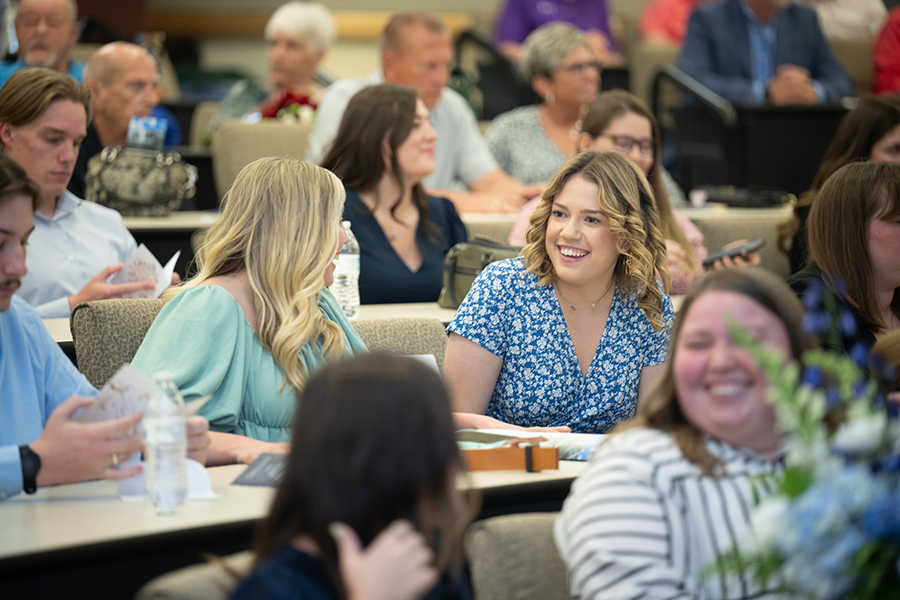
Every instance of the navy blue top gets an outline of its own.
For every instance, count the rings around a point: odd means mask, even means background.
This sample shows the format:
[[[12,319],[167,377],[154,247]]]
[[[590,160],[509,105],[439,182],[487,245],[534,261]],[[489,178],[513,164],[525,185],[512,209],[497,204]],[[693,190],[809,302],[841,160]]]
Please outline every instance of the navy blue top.
[[[232,597],[232,600],[254,600],[260,598],[271,600],[332,600],[340,597],[327,573],[323,562],[293,547],[286,547],[265,561],[250,574],[239,586]],[[472,600],[472,595],[467,583],[463,581],[451,583],[446,575],[431,592],[426,596],[424,600]]]
[[[396,253],[377,221],[355,191],[346,188],[346,198],[343,219],[351,222],[351,228],[360,246],[360,266],[359,289],[361,304],[437,302],[442,286],[442,268],[444,256],[453,245],[467,241],[467,231],[451,201],[445,198],[427,196],[429,204],[429,219],[441,229],[439,244],[434,243],[419,230],[416,235],[417,242],[422,254],[423,262],[418,271],[412,272]]]

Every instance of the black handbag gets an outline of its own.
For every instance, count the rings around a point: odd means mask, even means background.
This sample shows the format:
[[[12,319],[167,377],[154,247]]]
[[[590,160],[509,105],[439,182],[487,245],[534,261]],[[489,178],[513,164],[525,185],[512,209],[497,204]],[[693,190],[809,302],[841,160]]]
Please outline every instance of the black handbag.
[[[476,236],[472,241],[459,243],[453,246],[446,254],[443,265],[443,287],[438,302],[439,306],[443,308],[458,308],[461,302],[465,297],[478,274],[490,263],[499,260],[516,257],[522,249],[479,236]]]

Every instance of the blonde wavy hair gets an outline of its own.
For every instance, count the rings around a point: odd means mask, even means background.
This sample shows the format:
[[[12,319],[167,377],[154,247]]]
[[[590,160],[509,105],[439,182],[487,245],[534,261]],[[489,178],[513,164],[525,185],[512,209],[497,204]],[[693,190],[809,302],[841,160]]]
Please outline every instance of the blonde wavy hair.
[[[344,349],[343,334],[338,325],[322,316],[318,308],[318,299],[323,286],[325,271],[332,261],[338,244],[344,189],[337,177],[325,169],[296,159],[268,157],[252,162],[240,172],[225,198],[221,217],[209,231],[197,257],[198,273],[183,285],[164,294],[167,300],[189,287],[198,286],[210,277],[229,275],[245,269],[252,289],[256,312],[256,331],[262,345],[272,356],[286,376],[283,385],[289,384],[295,391],[302,388],[308,374],[299,351],[307,342],[321,340],[321,352],[328,360],[341,356]]]
[[[619,257],[613,272],[622,292],[635,295],[638,303],[655,329],[663,329],[662,294],[657,287],[657,273],[662,282],[665,293],[669,292],[671,281],[667,266],[666,248],[661,219],[650,185],[641,170],[631,161],[615,153],[583,152],[568,160],[555,175],[545,190],[540,202],[530,219],[521,255],[527,271],[536,275],[540,285],[553,284],[558,278],[548,254],[545,241],[548,222],[554,201],[572,176],[580,175],[599,187],[598,207],[609,219],[609,231],[616,235]]]

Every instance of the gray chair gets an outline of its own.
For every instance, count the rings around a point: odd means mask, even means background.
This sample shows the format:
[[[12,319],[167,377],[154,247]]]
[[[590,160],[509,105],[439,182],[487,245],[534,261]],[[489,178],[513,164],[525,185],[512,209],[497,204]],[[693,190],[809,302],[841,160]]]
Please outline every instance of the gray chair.
[[[386,318],[354,321],[353,326],[370,352],[379,352],[388,350],[393,354],[402,355],[433,354],[442,373],[447,340],[447,335],[443,324],[438,319],[420,318]]]
[[[101,388],[123,364],[131,362],[154,319],[165,303],[162,299],[114,299],[82,303],[75,307],[69,320],[79,369],[94,387]]]
[[[137,593],[134,600],[227,600],[235,590],[240,580],[250,572],[254,557],[252,551],[244,551],[220,559],[221,564],[207,563],[190,566],[160,576],[145,584]]]
[[[567,571],[557,551],[552,534],[553,523],[557,513],[526,513],[495,517],[475,522],[470,526],[465,538],[465,549],[470,568],[475,600],[569,600]]]

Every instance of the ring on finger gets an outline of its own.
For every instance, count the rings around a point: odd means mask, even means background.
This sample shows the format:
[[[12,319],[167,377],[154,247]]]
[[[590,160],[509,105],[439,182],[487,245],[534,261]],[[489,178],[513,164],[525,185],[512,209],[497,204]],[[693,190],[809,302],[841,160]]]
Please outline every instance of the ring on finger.
[[[119,465],[119,461],[118,457],[116,453],[113,453],[112,456],[112,463],[113,467],[117,467]]]

